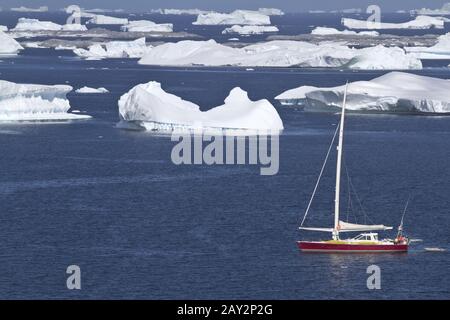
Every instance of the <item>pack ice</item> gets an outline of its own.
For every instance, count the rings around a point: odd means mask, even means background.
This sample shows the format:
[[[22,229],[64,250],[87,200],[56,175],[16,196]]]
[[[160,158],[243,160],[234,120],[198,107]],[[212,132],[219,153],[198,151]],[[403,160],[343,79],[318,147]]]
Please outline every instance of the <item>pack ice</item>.
[[[346,107],[350,110],[365,112],[433,114],[438,113],[450,113],[450,80],[442,79],[399,72],[391,72],[370,81],[358,81],[349,84]],[[336,111],[341,108],[345,87],[345,85],[331,88],[323,88],[304,86],[284,92],[275,98],[285,105],[295,105],[304,106],[306,111]]]
[[[444,27],[444,18],[439,17],[421,16],[417,16],[414,20],[402,23],[393,23],[375,22],[363,20],[359,20],[350,18],[342,18],[342,24],[348,28],[353,29],[432,29],[430,28],[443,29]]]
[[[271,23],[269,15],[264,14],[258,11],[242,10],[236,10],[231,13],[219,13],[215,12],[202,14],[198,15],[197,20],[192,24],[197,25],[270,25]]]
[[[154,81],[144,84],[139,84],[121,97],[118,103],[120,117],[123,125],[131,123],[148,130],[166,131],[199,129],[204,130],[218,130],[273,131],[279,131],[283,129],[283,123],[273,105],[268,100],[251,101],[246,92],[239,88],[234,88],[226,99],[224,104],[207,111],[201,111],[199,106],[191,102],[186,101],[175,95],[165,92],[161,87],[160,83]]]
[[[167,43],[149,49],[138,63],[150,65],[185,66],[199,65],[206,66],[231,66],[254,67],[339,67],[357,69],[421,69],[422,65],[420,60],[405,53],[403,49],[396,47],[391,48],[380,46],[358,49],[350,48],[344,45],[333,43],[312,44],[307,42],[282,40],[265,42],[251,45],[241,48],[234,48],[217,43],[213,40],[203,41],[191,41],[187,40],[174,43]]]
[[[85,119],[91,117],[86,115],[77,115],[68,112],[71,107],[65,95],[72,90],[72,86],[62,85],[53,85],[53,86],[29,84],[18,84],[11,82],[0,80],[0,121],[15,121],[60,120]]]
[[[0,55],[12,55],[16,54],[21,50],[23,50],[23,47],[14,39],[2,31],[0,31]]]

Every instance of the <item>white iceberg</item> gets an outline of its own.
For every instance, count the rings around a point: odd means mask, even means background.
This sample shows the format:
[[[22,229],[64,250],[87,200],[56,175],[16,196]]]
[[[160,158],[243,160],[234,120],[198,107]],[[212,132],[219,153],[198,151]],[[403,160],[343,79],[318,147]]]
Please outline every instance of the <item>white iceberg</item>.
[[[268,33],[272,33],[279,32],[279,29],[275,26],[246,26],[234,25],[234,26],[227,28],[221,32],[223,33],[221,34],[234,34],[234,33],[246,36],[250,35],[254,35]]]
[[[399,72],[391,72],[370,81],[358,81],[349,84],[348,88],[346,108],[353,111],[368,112],[397,113],[422,113],[426,114],[443,113],[450,113],[450,80],[429,77]],[[297,105],[304,106],[306,111],[338,111],[342,106],[342,101],[346,85],[330,88],[321,88],[304,86],[284,92],[275,98],[285,105]]]
[[[84,94],[99,94],[110,93],[108,92],[110,91],[103,87],[97,88],[93,88],[85,86],[74,91],[77,93]]]
[[[349,30],[345,30],[341,31],[334,28],[324,27],[315,27],[311,32],[311,34],[316,35],[348,35],[369,36],[379,36],[379,33],[375,31],[364,31],[358,32]]]
[[[133,41],[113,41],[101,44],[100,43],[89,46],[87,50],[82,48],[78,48],[73,51],[77,56],[88,59],[95,59],[118,58],[139,58],[143,56],[146,52],[149,47],[146,46],[146,38],[141,38]]]
[[[121,18],[113,17],[102,15],[93,15],[91,19],[87,21],[88,24],[105,25],[125,25],[129,22],[127,18]]]
[[[270,17],[257,11],[243,10],[236,10],[231,13],[215,13],[217,12],[202,14],[198,15],[197,20],[192,24],[197,25],[271,25]]]
[[[8,27],[3,25],[0,25],[0,31],[3,32],[7,32],[8,31]]]
[[[283,129],[283,123],[276,110],[268,100],[251,101],[246,92],[239,88],[234,88],[225,100],[225,104],[203,112],[198,105],[184,100],[177,96],[166,92],[162,89],[159,82],[153,82],[137,85],[121,97],[118,103],[121,121],[129,122],[149,130],[163,130],[194,129],[213,130],[218,129],[264,131],[279,131]]]
[[[87,31],[86,26],[79,24],[70,24],[62,25],[49,21],[41,21],[37,19],[19,18],[18,22],[15,28],[10,31],[16,32],[25,31]]]
[[[357,69],[421,69],[422,65],[420,60],[405,53],[403,49],[396,47],[389,48],[381,46],[372,47],[361,49],[356,49],[334,43],[325,43],[318,45],[306,42],[281,40],[255,44],[240,48],[235,48],[219,44],[213,40],[207,41],[182,41],[175,43],[168,43],[149,48],[142,58],[138,63],[148,65],[181,66],[192,66],[196,65],[207,66],[230,66],[253,67],[337,67]]]
[[[406,52],[407,52],[419,59],[450,59],[450,33],[439,36],[437,42],[434,46],[428,47],[405,47]]]
[[[444,19],[436,17],[422,16],[418,16],[413,20],[408,22],[400,23],[394,23],[374,22],[370,21],[353,19],[349,18],[342,18],[342,24],[347,27],[351,29],[432,29],[430,28],[443,29],[444,27]]]
[[[259,12],[265,15],[274,16],[280,16],[284,15],[284,12],[282,10],[275,8],[259,8],[258,11]]]
[[[197,9],[158,9],[154,10],[151,10],[151,13],[156,13],[166,15],[195,15],[212,13],[215,11],[208,11]]]
[[[450,3],[446,3],[439,9],[432,9],[424,8],[416,10],[415,9],[415,13],[422,15],[450,15]]]
[[[0,32],[0,55],[13,55],[18,53],[19,51],[24,49],[17,41],[10,36],[1,31]]]
[[[16,12],[48,12],[48,7],[46,6],[42,6],[38,8],[30,8],[22,6],[20,7],[12,8],[9,10]]]
[[[18,84],[11,82],[0,80],[0,121],[22,121],[45,120],[61,120],[84,119],[91,118],[87,115],[78,115],[68,112],[71,107],[65,95],[72,90],[72,86],[62,85],[56,85],[50,86],[46,85],[24,84]]]
[[[145,20],[140,20],[136,21],[131,21],[126,25],[122,26],[121,29],[122,31],[133,32],[173,32],[173,24],[168,23],[160,24],[155,23],[151,21]]]

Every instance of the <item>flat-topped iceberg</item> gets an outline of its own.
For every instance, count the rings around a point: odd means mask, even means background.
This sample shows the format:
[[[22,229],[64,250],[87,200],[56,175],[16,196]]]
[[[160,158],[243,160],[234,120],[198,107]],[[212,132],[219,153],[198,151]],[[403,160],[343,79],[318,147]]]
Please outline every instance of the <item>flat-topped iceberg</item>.
[[[19,51],[24,49],[17,41],[7,34],[6,34],[2,31],[0,31],[0,55],[14,55],[18,53]]]
[[[108,92],[110,91],[103,87],[97,88],[93,88],[85,86],[74,91],[77,93],[84,94],[99,94],[110,93]]]
[[[207,111],[201,111],[199,106],[191,102],[186,101],[175,95],[165,92],[161,87],[161,83],[153,82],[137,85],[121,97],[118,103],[120,118],[123,122],[130,122],[148,130],[156,130],[169,131],[181,129],[221,129],[263,131],[279,131],[283,129],[283,123],[276,110],[268,100],[251,101],[246,92],[239,88],[234,88],[226,99],[224,104]]]
[[[346,108],[353,111],[366,112],[397,113],[422,113],[426,114],[443,113],[450,113],[450,80],[429,77],[399,72],[392,72],[369,81],[359,81],[350,83],[348,87]],[[285,105],[297,105],[304,106],[306,111],[329,111],[334,112],[341,108],[345,89],[345,85],[331,88],[323,88],[304,86],[284,92],[275,98]]]
[[[280,16],[284,15],[284,12],[282,10],[275,8],[259,8],[258,11],[259,12],[266,15],[273,16]]]
[[[70,105],[65,95],[72,90],[72,87],[67,85],[52,85],[18,84],[11,82],[0,80],[0,121],[18,121],[49,120],[61,120],[84,119],[91,117],[87,115],[77,115],[72,113],[68,113]]]
[[[122,31],[133,32],[173,32],[173,24],[170,23],[158,24],[154,22],[146,20],[139,20],[137,21],[131,21],[126,25],[122,26],[121,29]]]
[[[316,35],[348,35],[369,36],[379,36],[379,33],[375,31],[362,31],[358,32],[349,30],[345,30],[341,31],[334,28],[324,27],[315,27],[311,32],[311,34]]]
[[[38,8],[30,8],[22,6],[20,7],[11,8],[10,10],[16,12],[48,12],[48,7],[46,6],[42,6]]]
[[[197,20],[192,24],[197,25],[271,25],[270,17],[257,11],[243,10],[236,10],[231,13],[215,13],[217,12],[202,14],[198,15]]]
[[[197,9],[155,9],[150,11],[152,12],[150,13],[156,13],[166,15],[195,15],[212,13],[215,11],[208,11]]]
[[[415,10],[414,9],[415,13],[422,15],[450,15],[450,3],[446,3],[439,9],[432,9],[424,8]]]
[[[234,25],[234,26],[227,28],[221,32],[223,33],[221,34],[234,34],[234,33],[247,36],[250,35],[279,32],[279,29],[275,26],[246,26]]]
[[[436,44],[430,47],[405,47],[405,51],[416,57],[420,59],[450,59],[450,33],[439,36]]]
[[[87,21],[88,24],[105,25],[125,25],[129,22],[127,18],[122,18],[112,17],[104,15],[93,15],[90,20]]]
[[[395,23],[375,22],[363,20],[359,20],[350,18],[342,18],[342,24],[347,27],[351,29],[432,29],[430,28],[443,29],[444,27],[444,19],[439,17],[417,16],[414,20],[402,23]]]
[[[82,48],[78,48],[72,51],[78,56],[87,59],[95,60],[95,59],[118,58],[139,58],[143,56],[148,48],[146,45],[146,38],[141,38],[133,41],[113,41],[100,44],[100,43],[89,46],[87,50]]]
[[[49,21],[41,21],[37,19],[19,18],[17,25],[11,31],[15,32],[26,31],[87,31],[86,26],[79,24],[70,24],[62,25]]]
[[[356,69],[421,69],[422,65],[420,60],[406,54],[403,49],[396,47],[391,48],[380,46],[358,49],[350,48],[346,46],[333,43],[325,43],[318,45],[306,42],[278,40],[251,45],[241,48],[234,48],[217,43],[213,40],[207,41],[182,41],[175,43],[168,43],[147,49],[147,51],[139,62],[140,64],[174,66],[192,66],[196,65],[207,66],[230,66],[253,67],[336,67]]]

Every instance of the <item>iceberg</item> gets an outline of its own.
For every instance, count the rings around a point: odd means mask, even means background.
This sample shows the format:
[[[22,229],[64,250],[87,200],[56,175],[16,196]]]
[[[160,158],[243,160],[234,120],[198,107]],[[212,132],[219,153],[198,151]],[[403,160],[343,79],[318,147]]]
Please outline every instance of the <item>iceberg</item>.
[[[271,25],[270,17],[257,11],[243,10],[236,10],[231,13],[215,13],[217,12],[202,14],[198,15],[197,20],[192,24],[197,25]]]
[[[50,86],[46,85],[24,84],[18,84],[11,82],[0,80],[0,121],[19,121],[52,120],[61,120],[84,119],[91,118],[87,115],[78,115],[68,112],[70,108],[70,104],[65,95],[72,90],[72,87],[67,85],[56,85]]]
[[[94,59],[117,58],[139,58],[143,56],[149,47],[146,46],[146,38],[141,38],[133,41],[113,41],[102,44],[94,44],[88,47],[88,49],[78,48],[73,51],[77,56],[88,59]]]
[[[284,15],[284,12],[282,10],[275,8],[259,8],[258,11],[259,12],[265,15],[272,16],[280,16]]]
[[[110,93],[108,92],[110,91],[103,87],[97,88],[93,88],[85,86],[81,88],[80,88],[74,91],[77,93],[84,94],[97,94]]]
[[[268,33],[272,33],[279,32],[279,29],[275,26],[245,26],[235,25],[222,31],[222,34],[232,34],[234,33],[246,36],[251,35]]]
[[[400,72],[391,72],[370,81],[359,81],[350,83],[348,87],[346,109],[353,111],[364,112],[395,113],[438,114],[450,113],[450,80],[417,75]],[[327,111],[334,112],[340,109],[346,85],[330,88],[320,88],[308,86],[304,86],[284,92],[275,98],[283,105],[297,105],[304,106],[306,111]]]
[[[8,31],[8,27],[3,25],[0,25],[0,31],[3,32],[7,32]]]
[[[121,18],[113,17],[102,15],[93,15],[91,19],[87,21],[88,24],[105,25],[125,25],[129,23],[128,19],[126,18]]]
[[[47,21],[41,21],[37,19],[19,18],[18,22],[15,28],[11,30],[12,32],[33,31],[87,31],[86,26],[79,24],[71,24],[61,25],[53,22]]]
[[[378,32],[374,31],[364,31],[358,32],[349,30],[345,30],[341,31],[334,28],[324,27],[315,27],[311,32],[311,34],[316,35],[348,35],[369,36],[377,36],[381,35]]]
[[[409,53],[419,59],[450,59],[450,33],[439,36],[436,44],[430,47],[405,47],[405,51]]]
[[[418,16],[413,20],[408,22],[400,23],[393,23],[373,22],[364,20],[360,20],[348,18],[342,18],[342,24],[347,27],[351,29],[432,29],[430,28],[443,29],[444,27],[444,19],[437,17],[422,16]]]
[[[18,53],[19,51],[24,49],[17,41],[8,35],[1,31],[0,32],[0,55],[14,55]]]
[[[12,8],[9,10],[16,12],[48,12],[48,7],[46,6],[42,6],[38,8],[30,8],[22,6],[20,7]]]
[[[166,15],[196,15],[214,13],[214,11],[208,11],[197,9],[158,9],[154,10],[151,10],[151,13],[156,13]]]
[[[381,46],[372,47],[361,49],[356,49],[334,43],[315,44],[298,41],[287,41],[283,40],[260,43],[239,48],[235,48],[219,44],[213,40],[205,41],[191,41],[187,40],[174,43],[166,43],[155,47],[149,48],[139,61],[140,64],[149,65],[180,66],[225,66],[258,67],[338,67],[356,69],[421,69],[422,65],[420,60],[405,53],[403,49],[396,47],[389,48]]]
[[[126,25],[122,26],[121,29],[122,31],[133,32],[173,32],[173,24],[168,23],[162,24],[157,24],[151,21],[145,20],[140,20],[136,21],[131,21]]]
[[[415,13],[422,15],[450,15],[450,3],[446,3],[440,8],[442,9],[431,9],[425,8],[414,10]]]
[[[224,104],[207,111],[201,111],[199,106],[191,102],[186,101],[175,95],[165,92],[161,87],[160,83],[154,81],[144,84],[139,84],[121,97],[118,103],[121,122],[130,122],[137,126],[148,130],[165,131],[198,129],[207,131],[220,129],[231,130],[268,131],[279,131],[283,129],[283,123],[276,110],[268,100],[251,101],[246,92],[239,88],[234,88],[226,99]]]

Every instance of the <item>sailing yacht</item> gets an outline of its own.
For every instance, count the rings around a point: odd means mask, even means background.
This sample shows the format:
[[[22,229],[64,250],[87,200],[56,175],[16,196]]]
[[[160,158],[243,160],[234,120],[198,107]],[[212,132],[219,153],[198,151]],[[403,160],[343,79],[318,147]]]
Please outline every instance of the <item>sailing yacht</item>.
[[[395,239],[386,239],[380,240],[376,231],[392,230],[394,228],[381,225],[364,225],[345,222],[340,220],[340,199],[342,159],[343,154],[344,130],[346,105],[348,82],[345,89],[340,122],[334,136],[318,179],[312,196],[299,230],[326,232],[331,234],[331,239],[323,241],[297,241],[298,245],[301,251],[306,252],[345,253],[382,253],[407,252],[410,240],[403,234],[403,217]],[[312,201],[316,192],[322,175],[336,136],[339,131],[339,140],[337,150],[336,184],[335,195],[334,226],[331,228],[319,228],[303,227],[307,215],[311,206]],[[340,234],[349,232],[364,232],[353,238],[342,240]]]

